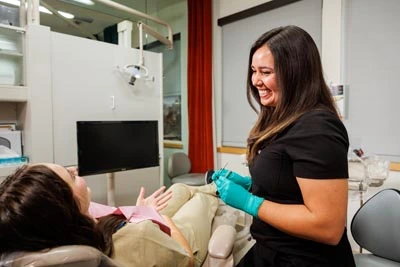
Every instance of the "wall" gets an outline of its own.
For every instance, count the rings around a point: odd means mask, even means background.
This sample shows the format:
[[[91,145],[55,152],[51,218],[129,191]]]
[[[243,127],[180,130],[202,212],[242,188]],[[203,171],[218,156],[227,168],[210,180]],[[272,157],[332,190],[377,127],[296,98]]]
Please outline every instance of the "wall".
[[[400,111],[398,100],[400,96],[398,77],[400,57],[398,50],[400,43],[398,32],[400,25],[398,17],[400,10],[400,2],[396,0],[377,1],[371,0],[353,0],[345,2],[344,9],[346,13],[344,26],[344,45],[345,51],[344,72],[347,97],[349,99],[346,120],[346,127],[349,133],[352,148],[362,147],[366,153],[374,153],[393,161],[400,162],[400,126],[397,115]]]
[[[0,115],[0,121],[3,122],[12,122],[12,123],[16,122],[17,118],[17,105],[16,103],[8,102],[1,102],[0,105],[1,110]]]
[[[167,172],[167,162],[170,155],[177,151],[183,151],[187,152],[188,146],[188,128],[187,105],[187,52],[188,36],[187,23],[188,19],[187,4],[187,0],[163,0],[161,3],[155,2],[154,5],[149,4],[147,13],[166,21],[171,25],[174,34],[179,32],[181,35],[181,43],[180,58],[181,66],[180,81],[176,81],[181,83],[181,105],[182,127],[182,142],[173,142],[178,145],[178,148],[174,148],[168,145],[164,147],[164,183],[167,187],[171,184]]]
[[[246,84],[248,57],[248,52],[253,41],[266,31],[275,27],[294,24],[303,28],[311,35],[320,51],[322,46],[322,27],[321,23],[322,19],[322,0],[302,0],[277,8],[239,20],[228,23],[222,26],[222,105],[222,134],[221,141],[223,146],[230,147],[246,147],[246,142],[248,134],[255,123],[257,119],[257,115],[248,103],[246,96]],[[269,2],[265,6],[271,6],[275,2]],[[263,6],[259,6],[254,9],[262,10]]]
[[[274,0],[249,0],[245,1],[235,0],[218,0],[214,2],[219,2],[220,11],[219,14],[219,18],[227,16],[258,5],[268,2],[272,1]]]

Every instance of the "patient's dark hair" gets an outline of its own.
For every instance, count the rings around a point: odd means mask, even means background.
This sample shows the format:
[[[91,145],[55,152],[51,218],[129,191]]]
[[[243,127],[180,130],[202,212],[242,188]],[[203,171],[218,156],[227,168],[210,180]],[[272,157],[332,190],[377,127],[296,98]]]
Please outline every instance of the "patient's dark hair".
[[[19,169],[13,174],[7,177],[0,185],[0,253],[19,251],[33,251],[65,245],[86,245],[94,247],[109,255],[111,253],[110,242],[105,242],[103,234],[94,221],[94,220],[80,211],[79,202],[74,198],[72,190],[68,184],[52,170],[44,165],[25,165]]]

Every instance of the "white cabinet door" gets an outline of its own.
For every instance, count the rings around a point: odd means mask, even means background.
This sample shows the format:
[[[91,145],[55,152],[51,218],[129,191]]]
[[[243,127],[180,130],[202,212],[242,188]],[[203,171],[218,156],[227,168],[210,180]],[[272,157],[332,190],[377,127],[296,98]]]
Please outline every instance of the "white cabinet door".
[[[151,75],[155,77],[153,81],[137,81],[134,86],[128,84],[126,77],[119,72],[117,66],[122,67],[129,64],[135,64],[138,60],[138,50],[125,48],[110,44],[56,33],[52,33],[52,76],[54,123],[54,148],[55,162],[64,165],[73,165],[77,163],[76,146],[76,121],[83,120],[159,120],[161,115],[161,55],[149,52],[145,53],[147,66]]]
[[[101,42],[56,33],[52,33],[51,38],[53,107],[54,129],[54,162],[63,165],[77,165],[77,154],[76,121],[87,120],[155,120],[159,121],[160,167],[120,172],[116,173],[116,204],[121,205],[133,205],[141,184],[145,186],[148,192],[152,192],[162,184],[162,172],[163,166],[162,155],[163,151],[162,142],[162,55],[145,51],[145,64],[149,70],[150,76],[154,76],[154,81],[136,81],[135,86],[129,85],[126,77],[119,72],[117,67],[122,68],[126,65],[138,63],[139,51]],[[92,190],[92,197],[94,201],[105,203],[106,192],[107,192],[105,174],[85,177]]]

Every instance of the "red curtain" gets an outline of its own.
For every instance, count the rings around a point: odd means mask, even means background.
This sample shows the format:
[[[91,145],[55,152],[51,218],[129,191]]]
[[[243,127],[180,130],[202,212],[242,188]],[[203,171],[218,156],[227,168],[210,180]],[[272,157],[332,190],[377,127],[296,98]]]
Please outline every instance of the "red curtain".
[[[192,172],[204,172],[209,169],[212,169],[214,164],[213,153],[212,108],[212,0],[188,0],[188,98],[188,105],[189,147],[188,151],[192,164]]]

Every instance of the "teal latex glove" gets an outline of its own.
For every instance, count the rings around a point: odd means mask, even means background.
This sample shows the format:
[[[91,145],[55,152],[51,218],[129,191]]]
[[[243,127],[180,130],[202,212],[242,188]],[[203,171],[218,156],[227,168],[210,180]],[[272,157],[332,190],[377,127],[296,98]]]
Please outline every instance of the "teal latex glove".
[[[220,177],[224,177],[228,179],[241,186],[248,191],[251,187],[252,185],[252,181],[250,177],[246,176],[242,176],[235,172],[225,169],[220,169],[216,171],[215,171],[213,175],[212,176],[212,180],[214,181]]]
[[[214,181],[217,187],[217,191],[221,200],[222,200],[227,204],[238,209],[250,214],[255,217],[258,217],[258,211],[264,199],[260,197],[254,195],[249,192],[241,186],[226,178],[221,176]]]

